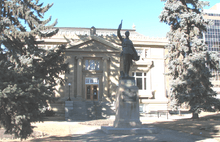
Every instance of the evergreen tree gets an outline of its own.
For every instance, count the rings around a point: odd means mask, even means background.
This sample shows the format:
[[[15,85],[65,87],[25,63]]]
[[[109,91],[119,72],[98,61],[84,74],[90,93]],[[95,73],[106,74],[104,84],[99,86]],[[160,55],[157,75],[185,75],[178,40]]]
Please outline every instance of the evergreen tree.
[[[65,49],[65,45],[54,47],[53,49],[47,50],[38,47],[39,41],[37,41],[36,37],[41,38],[51,37],[58,32],[58,29],[52,28],[56,25],[57,21],[50,25],[51,17],[46,20],[43,20],[43,15],[53,4],[49,4],[43,7],[43,3],[38,4],[38,0],[1,0],[0,3],[1,8],[0,15],[0,65],[0,121],[2,126],[6,129],[6,133],[13,134],[21,139],[26,138],[33,132],[33,127],[31,126],[31,122],[41,121],[42,117],[41,112],[43,107],[47,106],[47,102],[55,99],[55,86],[59,83],[63,84],[64,80],[58,75],[68,71],[68,65],[64,63],[64,56],[62,51]]]
[[[206,27],[210,25],[212,21],[209,21],[203,18],[203,7],[209,5],[209,2],[207,2],[196,0],[161,0],[165,2],[165,6],[159,17],[160,21],[170,25],[170,30],[167,34],[167,36],[169,43],[166,48],[168,49],[168,56],[167,54],[169,72],[167,73],[170,77],[171,81],[171,99],[173,103],[172,106],[179,106],[184,103],[188,104],[193,115],[191,116],[194,118],[198,118],[198,113],[202,110],[213,111],[219,102],[215,97],[217,93],[212,89],[213,85],[210,81],[211,76],[210,70],[218,70],[219,60],[218,53],[214,52],[208,52],[207,47],[203,39],[203,33],[206,32]]]

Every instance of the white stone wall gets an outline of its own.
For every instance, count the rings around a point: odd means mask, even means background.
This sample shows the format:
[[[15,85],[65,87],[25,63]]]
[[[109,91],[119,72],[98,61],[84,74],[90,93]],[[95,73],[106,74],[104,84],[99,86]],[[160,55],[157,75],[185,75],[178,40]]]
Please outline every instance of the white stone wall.
[[[152,90],[156,91],[155,92],[155,99],[164,99],[165,97],[165,82],[164,69],[165,65],[164,58],[164,48],[151,48],[151,58],[154,62],[154,66],[151,70],[151,76]]]

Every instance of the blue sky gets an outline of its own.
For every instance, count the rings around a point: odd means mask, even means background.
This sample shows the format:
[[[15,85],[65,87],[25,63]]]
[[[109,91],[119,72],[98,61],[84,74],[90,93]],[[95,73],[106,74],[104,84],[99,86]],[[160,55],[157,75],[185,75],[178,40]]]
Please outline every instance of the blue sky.
[[[122,29],[132,29],[132,24],[136,25],[136,31],[146,36],[153,37],[165,37],[167,32],[169,31],[169,26],[164,23],[160,23],[158,17],[163,9],[164,3],[159,0],[40,0],[40,2],[44,2],[44,6],[48,3],[55,3],[44,16],[47,18],[51,15],[52,17],[52,23],[56,19],[58,19],[57,27],[82,27],[89,28],[93,26],[97,28],[108,28],[117,29],[120,22],[122,18],[123,21]],[[218,0],[210,0],[210,6],[204,9],[208,9],[220,1]]]

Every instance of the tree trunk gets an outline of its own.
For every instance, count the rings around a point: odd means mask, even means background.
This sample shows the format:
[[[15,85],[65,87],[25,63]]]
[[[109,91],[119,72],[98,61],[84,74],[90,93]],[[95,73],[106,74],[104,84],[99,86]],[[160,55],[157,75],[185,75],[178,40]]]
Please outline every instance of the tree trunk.
[[[199,117],[198,113],[197,112],[193,112],[192,115],[192,119],[198,119]]]

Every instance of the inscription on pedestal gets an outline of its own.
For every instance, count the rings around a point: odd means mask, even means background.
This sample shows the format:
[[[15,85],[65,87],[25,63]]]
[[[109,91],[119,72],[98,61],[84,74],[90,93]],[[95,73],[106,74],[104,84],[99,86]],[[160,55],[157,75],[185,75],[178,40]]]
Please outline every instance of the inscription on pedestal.
[[[123,91],[121,96],[123,98],[121,99],[123,102],[132,103],[137,101],[137,95],[136,90],[127,89],[128,90],[124,90],[124,93]]]

